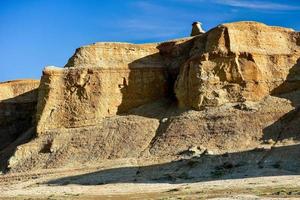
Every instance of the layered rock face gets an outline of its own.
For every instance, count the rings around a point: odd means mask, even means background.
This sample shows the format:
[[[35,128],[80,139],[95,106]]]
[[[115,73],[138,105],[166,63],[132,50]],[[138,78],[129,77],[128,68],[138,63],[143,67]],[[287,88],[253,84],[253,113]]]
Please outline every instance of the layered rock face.
[[[18,80],[16,81],[12,81],[0,83],[0,142],[0,151],[11,143],[26,130],[33,126],[33,120],[35,119],[37,99],[37,95],[38,93],[37,89],[39,85],[39,81],[33,80]]]
[[[64,68],[48,67],[44,69],[39,94],[39,103],[37,109],[38,128],[37,129],[39,134],[49,129],[79,127],[98,124],[105,117],[127,112],[131,109],[150,102],[169,96],[173,94],[173,85],[177,77],[180,66],[186,59],[193,40],[190,38],[167,42],[160,44],[147,44],[139,45],[124,43],[97,43],[79,48],[69,60]]]
[[[69,167],[100,162],[104,159],[129,158],[149,158],[153,160],[181,158],[182,153],[189,149],[208,149],[215,154],[222,154],[228,152],[246,152],[252,149],[289,145],[299,142],[300,75],[300,34],[290,29],[269,26],[254,22],[238,22],[219,26],[199,36],[170,41],[157,44],[98,43],[77,49],[64,68],[48,67],[44,70],[39,89],[37,109],[37,138],[26,144],[19,146],[12,157],[7,161],[11,171],[24,171],[30,169]],[[262,163],[268,156],[263,153],[258,157],[252,154],[254,162]],[[0,151],[0,161],[3,156]],[[267,161],[270,165],[274,161]]]
[[[168,94],[168,75],[161,56],[158,52],[157,44],[141,45],[137,45],[122,43],[97,43],[92,45],[83,47],[76,50],[75,54],[71,57],[64,69],[46,68],[43,74],[38,107],[38,133],[51,129],[66,127],[67,128],[93,125],[101,121],[104,117],[126,112],[130,109],[167,96]]]
[[[299,38],[299,33],[292,31],[294,30],[278,27],[271,27],[260,23],[252,22],[239,22],[241,23],[224,24],[217,27],[198,38],[190,52],[190,58],[182,67],[175,87],[176,93],[180,106],[193,108],[199,110],[208,106],[219,106],[225,103],[231,102],[254,101],[258,101],[270,94],[275,94],[283,93],[297,89],[300,83],[299,70],[299,59],[300,55]],[[284,82],[284,87],[277,88]]]

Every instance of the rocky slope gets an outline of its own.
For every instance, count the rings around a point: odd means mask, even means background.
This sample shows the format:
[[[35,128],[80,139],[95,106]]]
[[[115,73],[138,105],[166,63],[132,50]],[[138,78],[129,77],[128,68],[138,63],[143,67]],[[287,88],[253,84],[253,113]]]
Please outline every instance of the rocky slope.
[[[300,171],[299,149],[300,129],[299,125],[300,85],[300,33],[290,29],[269,26],[254,22],[238,22],[219,26],[202,35],[160,43],[138,45],[123,43],[97,43],[77,49],[64,68],[49,67],[45,68],[38,91],[38,97],[33,97],[33,102],[37,101],[36,122],[32,131],[36,137],[28,143],[20,145],[23,139],[4,141],[12,144],[0,152],[1,168],[13,172],[51,168],[64,168],[101,163],[104,159],[136,158],[154,163],[198,156],[204,156],[205,166],[202,170],[214,167],[232,159],[239,163],[245,159],[255,166],[272,166],[281,161],[281,167],[288,170]],[[282,156],[285,148],[280,148],[288,145],[294,145],[288,156]],[[26,122],[26,127],[30,127],[32,123]]]

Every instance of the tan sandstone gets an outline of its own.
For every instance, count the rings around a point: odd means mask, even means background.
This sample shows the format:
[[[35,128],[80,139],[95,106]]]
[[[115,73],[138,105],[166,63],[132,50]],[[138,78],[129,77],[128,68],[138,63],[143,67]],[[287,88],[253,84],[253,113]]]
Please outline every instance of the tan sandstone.
[[[195,168],[197,173],[210,174],[209,170],[226,161],[246,162],[252,163],[255,167],[278,166],[278,162],[284,161],[280,167],[285,170],[299,170],[300,161],[297,155],[299,137],[300,73],[300,34],[290,29],[270,26],[255,22],[238,22],[220,25],[205,33],[198,36],[158,43],[140,45],[124,43],[97,43],[77,49],[64,68],[48,67],[44,70],[39,89],[35,128],[37,137],[25,144],[17,145],[8,154],[6,149],[0,153],[0,160],[5,160],[1,166],[2,170],[9,167],[12,172],[50,168],[65,168],[101,162],[106,159],[148,159],[153,163],[166,159],[170,161],[186,157],[185,152],[191,148],[200,146],[207,150],[205,154],[198,155],[203,167]],[[286,149],[290,149],[288,154],[284,156]],[[273,140],[272,145],[266,142]]]
[[[261,100],[268,95],[282,93],[294,90],[300,87],[300,78],[296,71],[299,65],[300,50],[299,43],[300,37],[299,33],[289,29],[278,27],[273,27],[255,22],[236,22],[238,23],[224,24],[219,26],[211,30],[196,40],[194,45],[190,52],[190,58],[181,68],[175,87],[176,95],[180,106],[185,107],[190,107],[199,110],[209,106],[218,106],[228,102],[257,101]]]
[[[38,133],[51,129],[64,127],[68,128],[92,125],[98,123],[105,117],[123,113],[133,108],[167,96],[168,87],[166,68],[155,44],[143,45],[136,45],[124,43],[98,43],[87,46],[77,49],[75,53],[70,59],[64,69],[60,69],[46,68],[43,73],[42,82],[39,95],[38,116]]]

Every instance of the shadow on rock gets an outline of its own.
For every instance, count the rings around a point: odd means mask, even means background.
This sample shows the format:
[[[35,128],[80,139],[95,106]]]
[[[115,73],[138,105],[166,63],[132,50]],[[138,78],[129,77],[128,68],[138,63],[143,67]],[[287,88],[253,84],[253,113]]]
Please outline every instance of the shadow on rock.
[[[283,83],[272,91],[270,95],[290,100],[292,105],[294,109],[284,115],[278,120],[274,123],[267,127],[263,130],[264,134],[263,140],[268,140],[272,139],[275,143],[282,141],[286,139],[291,139],[300,141],[300,95],[300,57],[294,66],[290,70],[285,82]]]
[[[8,159],[13,155],[18,145],[28,142],[35,134],[34,122],[34,118],[36,111],[37,98],[37,94],[38,88],[9,99],[3,100],[0,103],[0,124],[1,128],[0,133],[0,171],[6,171],[8,163]]]

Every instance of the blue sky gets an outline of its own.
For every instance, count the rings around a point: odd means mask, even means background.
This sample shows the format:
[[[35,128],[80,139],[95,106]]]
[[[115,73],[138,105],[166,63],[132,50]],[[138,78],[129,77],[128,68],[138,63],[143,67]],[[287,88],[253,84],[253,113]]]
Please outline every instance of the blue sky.
[[[188,36],[190,32],[192,21],[199,21],[203,22],[203,27],[207,30],[221,23],[244,20],[259,21],[271,25],[275,25],[293,28],[298,31],[300,30],[300,0],[273,1],[267,0],[262,1],[256,0],[150,0],[46,0],[0,0],[0,81],[27,78],[39,79],[43,68],[47,65],[63,66],[74,52],[77,47],[99,41],[115,41],[141,43],[159,41]]]

